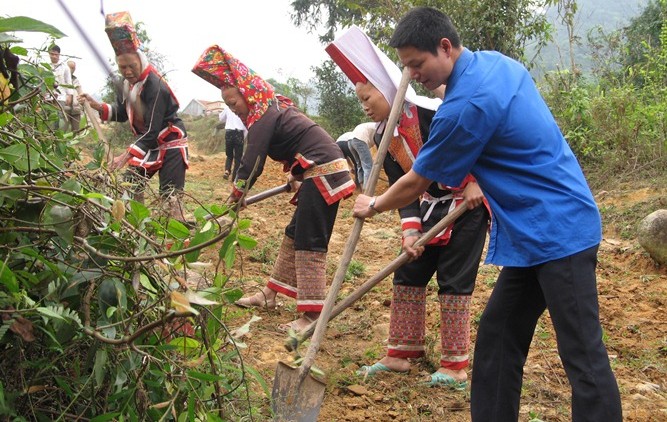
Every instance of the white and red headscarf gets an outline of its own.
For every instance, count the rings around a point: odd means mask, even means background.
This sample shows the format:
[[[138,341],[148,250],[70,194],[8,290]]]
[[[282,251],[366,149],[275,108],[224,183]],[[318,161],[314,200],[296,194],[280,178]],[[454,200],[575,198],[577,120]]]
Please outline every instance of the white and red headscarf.
[[[380,91],[389,104],[393,104],[402,75],[401,71],[391,59],[375,45],[365,33],[358,26],[352,26],[329,45],[325,49],[332,59],[341,69],[353,84],[370,82]],[[405,171],[409,170],[422,144],[422,140],[416,106],[431,110],[436,110],[442,101],[436,98],[430,98],[417,95],[412,87],[408,86],[405,103],[391,143],[389,147],[389,152],[399,163]],[[381,122],[377,128],[380,133],[386,122]]]

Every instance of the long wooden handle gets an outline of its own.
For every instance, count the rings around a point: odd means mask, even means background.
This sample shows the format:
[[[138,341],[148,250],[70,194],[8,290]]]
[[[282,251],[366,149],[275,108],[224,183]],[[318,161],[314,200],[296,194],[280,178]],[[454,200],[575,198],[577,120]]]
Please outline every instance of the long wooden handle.
[[[244,202],[245,205],[251,205],[274,196],[281,193],[286,192],[290,192],[291,186],[288,182],[287,184],[268,189],[264,191],[251,196],[246,198]]]
[[[287,184],[268,189],[254,195],[245,198],[244,203],[245,206],[251,205],[274,196],[284,192],[288,192],[291,190],[291,186],[288,182]],[[205,217],[205,220],[209,220],[220,217],[220,215],[217,216],[210,214]]]
[[[109,143],[104,134],[101,126],[98,120],[98,113],[94,110],[92,108],[89,103],[86,101],[82,103],[86,115],[89,122],[91,122],[97,133],[99,139],[103,142],[104,148],[104,156],[107,162],[111,158],[109,157],[110,149]],[[79,96],[83,95],[83,91],[80,85],[75,88]]]
[[[360,236],[364,221],[362,218],[355,218],[354,224],[330,288],[316,325],[312,340],[300,368],[300,380],[302,381],[309,372],[321,343],[335,302]],[[365,195],[372,195],[375,190],[377,180],[400,114],[403,108],[403,104],[410,79],[410,74],[407,66],[403,71],[401,81],[392,105],[390,114],[374,162],[373,167],[364,191]]]
[[[406,252],[403,252],[389,264],[360,286],[344,299],[337,304],[333,310],[329,319],[330,320],[336,317],[355,302],[362,297],[376,285],[403,265],[408,261],[409,257]],[[414,245],[417,247],[426,245],[433,238],[452,224],[466,211],[467,204],[465,201],[460,204],[451,212],[444,217],[434,226],[421,237]],[[312,336],[317,322],[313,322],[301,332],[297,334],[297,345],[289,341],[285,342],[285,347],[290,351],[295,350],[298,345]]]

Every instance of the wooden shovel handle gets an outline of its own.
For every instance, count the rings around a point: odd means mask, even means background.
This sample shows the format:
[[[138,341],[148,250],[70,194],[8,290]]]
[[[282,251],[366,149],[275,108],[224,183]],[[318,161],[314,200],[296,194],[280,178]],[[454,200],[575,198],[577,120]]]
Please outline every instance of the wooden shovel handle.
[[[104,134],[102,128],[98,119],[99,114],[94,110],[92,108],[89,103],[86,101],[82,103],[86,115],[89,122],[91,122],[97,133],[98,137],[102,142],[104,146],[104,156],[107,161],[110,159],[109,154],[110,150],[109,143]],[[77,95],[79,96],[83,95],[83,91],[80,85],[76,87]]]
[[[244,202],[245,206],[254,204],[263,200],[284,192],[290,192],[291,186],[288,182],[287,184],[268,189],[264,191],[251,196],[246,198]]]
[[[244,206],[251,205],[274,196],[281,193],[285,192],[289,192],[291,190],[291,186],[288,182],[287,184],[268,189],[254,195],[245,198],[244,202]],[[205,220],[209,220],[223,216],[221,215],[214,215],[210,214],[205,217]]]
[[[360,286],[344,299],[337,304],[332,311],[329,320],[333,319],[363,296],[382,280],[391,274],[407,262],[409,258],[406,252],[403,252],[389,264]],[[418,247],[425,245],[439,233],[455,222],[466,210],[467,204],[465,201],[460,204],[451,212],[444,217],[434,226],[415,242],[414,246]],[[284,344],[289,351],[293,351],[300,344],[307,339],[310,338],[315,330],[316,322],[313,322],[301,332],[297,334],[298,345],[288,341]]]

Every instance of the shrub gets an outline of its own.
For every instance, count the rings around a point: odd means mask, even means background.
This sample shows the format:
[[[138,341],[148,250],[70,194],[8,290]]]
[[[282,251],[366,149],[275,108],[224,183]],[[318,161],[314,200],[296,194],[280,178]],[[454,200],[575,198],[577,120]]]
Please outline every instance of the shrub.
[[[53,75],[42,64],[29,62],[24,48],[16,47],[10,50],[24,59],[18,70],[20,77],[9,100],[0,104],[0,317],[0,375],[0,419],[20,417],[37,420],[75,419],[120,420],[221,420],[240,406],[243,414],[252,414],[247,374],[257,379],[267,395],[267,385],[253,368],[244,367],[237,344],[225,325],[227,305],[240,297],[240,290],[227,288],[225,270],[234,264],[237,248],[253,248],[256,242],[243,233],[251,222],[237,219],[232,208],[205,205],[194,211],[198,223],[193,232],[179,222],[168,218],[158,207],[150,207],[128,198],[123,183],[104,168],[103,147],[91,132],[69,133],[50,129],[58,111],[44,99],[53,87]],[[192,270],[202,249],[208,245],[218,245],[219,269],[200,285]],[[79,146],[90,137],[89,144],[98,146],[87,165],[81,165]],[[205,220],[207,214],[230,214],[232,223],[223,227]]]

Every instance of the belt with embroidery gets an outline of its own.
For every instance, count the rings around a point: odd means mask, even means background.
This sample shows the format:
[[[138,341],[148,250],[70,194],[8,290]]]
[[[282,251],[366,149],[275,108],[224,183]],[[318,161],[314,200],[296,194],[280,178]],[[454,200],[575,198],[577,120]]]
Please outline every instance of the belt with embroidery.
[[[349,168],[346,159],[336,159],[336,160],[320,165],[316,165],[308,169],[304,172],[303,177],[305,179],[316,177],[324,176],[341,172],[349,172]]]

